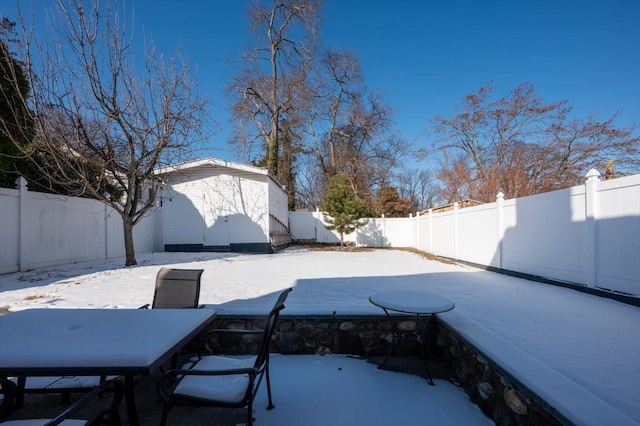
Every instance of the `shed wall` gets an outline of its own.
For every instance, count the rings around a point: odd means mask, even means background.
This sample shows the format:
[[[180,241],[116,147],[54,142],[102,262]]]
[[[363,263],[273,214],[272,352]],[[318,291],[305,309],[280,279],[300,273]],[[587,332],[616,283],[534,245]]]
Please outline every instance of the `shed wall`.
[[[163,193],[164,240],[165,246],[171,249],[202,250],[227,250],[234,246],[259,245],[261,252],[269,242],[269,211],[271,204],[278,208],[278,200],[271,202],[267,176],[230,168],[214,166],[202,166],[172,173],[163,177],[167,185]],[[286,213],[286,195],[283,209]],[[245,251],[255,251],[251,248]]]

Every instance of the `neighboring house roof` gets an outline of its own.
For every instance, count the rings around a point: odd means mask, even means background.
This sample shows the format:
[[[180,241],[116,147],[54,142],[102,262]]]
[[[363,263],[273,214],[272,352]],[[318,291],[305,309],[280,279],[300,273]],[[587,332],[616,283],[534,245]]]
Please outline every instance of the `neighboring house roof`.
[[[480,205],[485,203],[479,201],[470,199],[466,199],[461,201],[457,202],[459,208],[463,208],[475,206]],[[449,211],[454,209],[454,202],[446,205],[434,207],[431,209],[432,213],[437,213]],[[426,214],[430,211],[426,210],[422,212],[421,211],[421,215]]]
[[[260,175],[268,177],[284,189],[284,186],[280,183],[276,177],[269,173],[267,169],[229,161],[209,157],[202,159],[190,161],[178,164],[155,169],[154,174],[157,175],[162,175],[179,172],[198,167],[204,166],[223,167]]]

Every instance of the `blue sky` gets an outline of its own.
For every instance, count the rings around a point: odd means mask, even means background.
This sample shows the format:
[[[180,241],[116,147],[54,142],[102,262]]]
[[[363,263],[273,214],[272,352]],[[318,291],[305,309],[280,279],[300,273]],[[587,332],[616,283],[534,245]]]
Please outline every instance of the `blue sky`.
[[[405,138],[419,146],[428,144],[430,140],[426,130],[430,119],[437,115],[450,115],[463,96],[492,82],[497,96],[503,96],[522,82],[532,83],[541,97],[548,102],[567,99],[578,118],[597,113],[602,120],[621,110],[618,126],[640,123],[640,0],[488,0],[484,1],[360,0],[326,0],[322,38],[324,46],[354,50],[360,58],[368,87],[379,91],[394,110],[398,129]],[[235,0],[129,0],[135,6],[135,21],[138,32],[152,38],[160,51],[172,53],[179,44],[191,63],[197,66],[200,91],[213,101],[211,114],[221,128],[210,139],[210,155],[229,160],[237,160],[227,144],[231,128],[227,106],[223,91],[235,72],[233,62],[249,39],[246,11],[249,1]],[[13,7],[4,4],[0,8],[2,15],[12,19]]]

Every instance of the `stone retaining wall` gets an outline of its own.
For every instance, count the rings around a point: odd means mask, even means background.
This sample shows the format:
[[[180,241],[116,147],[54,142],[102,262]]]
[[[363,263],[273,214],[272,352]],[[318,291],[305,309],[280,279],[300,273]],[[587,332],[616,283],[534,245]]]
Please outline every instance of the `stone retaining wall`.
[[[570,424],[544,401],[518,384],[516,380],[503,372],[498,365],[485,357],[470,344],[461,338],[455,331],[436,320],[433,326],[428,349],[431,362],[440,364],[447,373],[451,382],[462,387],[478,407],[499,426],[521,425],[542,426]],[[358,355],[369,357],[386,355],[393,335],[388,320],[382,316],[335,317],[317,316],[293,317],[281,316],[272,344],[272,351],[285,354],[325,354],[329,353]],[[254,352],[259,345],[260,335],[212,335],[207,340],[206,345],[209,350],[227,354]],[[253,330],[261,329],[264,325],[264,317],[220,316],[210,328]],[[398,333],[411,332],[416,329],[416,317],[394,317],[394,325]],[[418,355],[419,351],[415,342],[403,340],[397,344],[396,356]],[[417,325],[421,331],[424,323],[422,317]]]
[[[338,317],[316,316],[305,316],[295,317],[281,316],[272,343],[272,351],[285,354],[301,354],[328,353],[349,354],[367,356],[386,355],[392,338],[391,327],[387,319],[380,316]],[[225,335],[217,336],[213,334],[207,343],[207,347],[220,353],[243,353],[257,349],[261,336],[257,335]],[[265,317],[233,316],[218,317],[211,328],[250,330],[262,329]],[[396,355],[417,355],[416,345],[409,342],[403,342],[396,351]],[[417,322],[411,318],[396,322],[396,328],[405,331],[414,330]],[[423,324],[421,319],[419,327]]]
[[[514,377],[505,373],[500,366],[474,348],[471,344],[463,339],[451,328],[439,321],[436,345],[439,349],[440,359],[451,373],[450,381],[464,388],[470,398],[486,415],[494,420],[497,425],[505,426],[518,425],[534,426],[543,425],[567,425],[571,424],[543,400],[520,384]]]

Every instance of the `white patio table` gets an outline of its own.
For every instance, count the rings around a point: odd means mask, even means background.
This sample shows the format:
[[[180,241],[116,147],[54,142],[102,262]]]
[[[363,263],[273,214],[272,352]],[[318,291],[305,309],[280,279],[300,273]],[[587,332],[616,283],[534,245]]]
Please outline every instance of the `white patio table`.
[[[429,342],[428,337],[429,325],[435,318],[436,314],[446,312],[454,309],[455,305],[451,300],[446,297],[439,294],[424,290],[418,289],[391,289],[380,291],[370,296],[369,301],[373,304],[383,309],[384,312],[389,321],[392,333],[392,337],[389,351],[386,357],[379,367],[382,368],[386,363],[390,357],[395,346],[395,342],[397,338],[409,339],[420,343],[421,350],[425,368],[427,373],[429,384],[434,385],[428,366],[428,351],[425,350],[425,345]],[[396,331],[392,316],[389,311],[392,311],[404,314],[411,314],[416,316],[416,330],[411,332],[402,332]],[[422,315],[427,316],[421,333],[417,330],[419,318]]]
[[[214,311],[210,309],[31,309],[0,316],[0,377],[51,376],[84,376],[111,375],[124,376],[127,411],[130,425],[139,425],[134,394],[134,376],[148,375],[165,363],[186,344],[201,332],[215,317]]]

